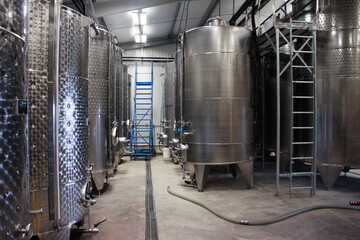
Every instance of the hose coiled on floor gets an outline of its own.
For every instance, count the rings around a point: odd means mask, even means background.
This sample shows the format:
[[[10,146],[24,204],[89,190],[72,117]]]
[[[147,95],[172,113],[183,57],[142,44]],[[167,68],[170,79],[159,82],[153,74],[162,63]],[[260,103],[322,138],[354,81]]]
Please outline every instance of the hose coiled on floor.
[[[316,210],[325,209],[336,209],[351,210],[360,211],[360,207],[349,206],[341,205],[317,205],[304,208],[285,214],[281,216],[266,220],[254,221],[250,221],[242,219],[236,219],[228,217],[212,209],[201,202],[196,200],[171,191],[170,186],[168,186],[167,189],[168,193],[181,199],[188,201],[197,205],[207,210],[223,220],[236,224],[254,226],[259,226],[273,224],[282,221],[300,214]]]

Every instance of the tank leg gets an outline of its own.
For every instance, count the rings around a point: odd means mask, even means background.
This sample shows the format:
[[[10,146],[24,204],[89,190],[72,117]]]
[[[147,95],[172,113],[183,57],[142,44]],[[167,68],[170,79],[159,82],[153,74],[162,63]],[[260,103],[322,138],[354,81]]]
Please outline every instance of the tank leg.
[[[185,164],[187,165],[190,176],[190,179],[193,180],[195,176],[195,169],[194,164],[189,163]]]
[[[202,165],[195,165],[195,170],[197,185],[198,191],[202,192],[204,188],[207,178],[209,172],[210,166]]]
[[[238,179],[239,173],[239,169],[237,164],[232,164],[227,166],[229,167],[231,174],[232,172],[232,174],[234,178]]]
[[[333,186],[341,171],[343,167],[341,166],[327,165],[319,164],[318,167],[320,174],[320,175],[325,186],[329,188],[333,187]]]
[[[253,161],[249,161],[247,162],[242,162],[238,163],[238,165],[241,171],[242,175],[246,182],[247,186],[249,189],[253,188]]]

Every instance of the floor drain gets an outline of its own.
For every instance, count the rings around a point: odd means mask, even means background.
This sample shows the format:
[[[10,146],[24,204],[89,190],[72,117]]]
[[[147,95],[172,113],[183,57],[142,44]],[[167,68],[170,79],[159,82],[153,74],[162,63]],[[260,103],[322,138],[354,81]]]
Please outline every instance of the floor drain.
[[[146,220],[145,239],[148,240],[156,240],[158,239],[157,228],[157,224],[155,211],[154,204],[153,190],[152,179],[151,166],[150,161],[146,161],[146,194],[145,198],[146,216]]]

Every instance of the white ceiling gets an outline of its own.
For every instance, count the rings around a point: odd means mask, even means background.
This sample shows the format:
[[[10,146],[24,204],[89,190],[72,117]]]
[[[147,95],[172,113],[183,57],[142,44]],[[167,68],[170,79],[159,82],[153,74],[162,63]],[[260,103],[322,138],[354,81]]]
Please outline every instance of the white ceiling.
[[[156,40],[177,37],[179,30],[179,25],[181,22],[181,30],[183,33],[186,24],[186,29],[189,29],[200,26],[203,17],[206,16],[209,7],[214,0],[195,0],[189,1],[189,7],[187,12],[188,1],[164,0],[120,0],[116,1],[112,0],[96,0],[96,2],[93,1],[93,6],[96,17],[102,17],[110,31],[117,35],[119,41],[121,45],[134,44],[134,37],[132,31],[132,21],[131,12],[140,9],[147,13],[147,28],[148,42]],[[235,11],[242,5],[245,0],[220,0],[220,14],[224,19],[229,20]],[[219,7],[216,7],[211,16],[219,16]],[[92,15],[91,6],[88,1],[87,6],[89,15]],[[233,3],[235,3],[235,7],[233,10]]]

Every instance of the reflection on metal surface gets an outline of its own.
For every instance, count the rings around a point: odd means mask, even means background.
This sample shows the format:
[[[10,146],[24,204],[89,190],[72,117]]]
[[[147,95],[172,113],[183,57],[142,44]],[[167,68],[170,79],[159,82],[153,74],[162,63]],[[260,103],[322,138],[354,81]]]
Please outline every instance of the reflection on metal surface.
[[[185,61],[184,117],[187,124],[187,130],[189,134],[185,137],[185,141],[188,145],[188,163],[194,164],[198,183],[198,188],[202,190],[205,182],[207,167],[201,167],[202,165],[235,164],[242,162],[252,165],[254,157],[253,130],[253,110],[251,106],[251,98],[250,49],[250,31],[242,27],[226,26],[204,26],[187,31],[185,35]],[[252,179],[252,173],[250,173],[247,182],[251,187]],[[201,176],[204,176],[204,180],[200,181]]]
[[[322,12],[318,15],[317,22],[318,27],[317,38],[317,90],[318,102],[317,106],[318,110],[318,130],[317,151],[318,167],[322,178],[326,186],[331,187],[334,183],[340,172],[344,166],[359,166],[360,152],[360,125],[358,124],[360,116],[360,109],[357,107],[360,100],[359,84],[360,78],[360,40],[359,36],[360,28],[360,2],[356,0],[342,1],[338,0],[336,1],[331,1],[329,6]]]
[[[0,239],[26,239],[31,238],[32,230],[32,226],[30,223],[29,209],[28,160],[28,134],[27,130],[28,126],[28,108],[27,103],[28,94],[27,90],[28,78],[26,72],[28,54],[27,47],[27,16],[28,1],[24,0],[16,1],[2,1],[0,11],[0,204],[1,208],[0,219]]]
[[[58,95],[51,96],[54,85],[49,80],[48,62],[49,28],[49,1],[31,0],[30,8],[29,37],[29,137],[31,206],[32,210],[42,209],[42,214],[32,215],[32,222],[34,226],[34,234],[41,239],[68,239],[70,235],[70,228],[72,224],[84,219],[88,212],[81,202],[82,195],[81,190],[87,181],[88,146],[88,81],[87,77],[88,65],[88,29],[83,27],[83,16],[77,12],[65,7],[61,7],[60,21],[61,21],[59,44],[59,62],[58,83],[56,91]],[[58,206],[59,212],[57,226],[58,232],[53,226],[51,214],[54,206],[50,205],[54,196],[49,193],[54,178],[58,178],[58,187],[59,199]],[[48,130],[48,123],[50,119],[48,107],[49,102],[58,112],[58,118],[54,118],[58,127],[58,136],[54,143]],[[58,164],[58,176],[49,173],[48,166]],[[49,154],[54,148],[58,148],[58,158],[50,158]]]
[[[174,107],[175,85],[175,64],[174,62],[170,62],[165,65],[165,112],[164,133],[167,137],[165,143],[164,141],[165,146],[170,146],[170,141],[172,141],[174,137],[174,127],[175,121],[174,117],[175,117]]]

